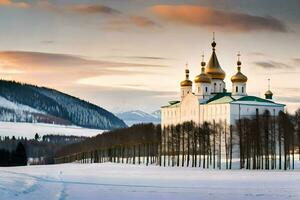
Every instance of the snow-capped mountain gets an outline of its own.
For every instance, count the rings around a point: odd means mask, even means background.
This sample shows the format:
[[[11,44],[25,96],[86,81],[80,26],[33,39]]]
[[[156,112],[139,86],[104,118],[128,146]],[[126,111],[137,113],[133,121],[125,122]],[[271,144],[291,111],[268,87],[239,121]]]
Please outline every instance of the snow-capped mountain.
[[[128,111],[115,114],[121,119],[129,126],[134,125],[132,124],[147,123],[152,123],[156,124],[160,123],[160,111],[156,111],[150,114],[143,111],[138,110],[134,110],[132,111]]]
[[[106,130],[117,128],[126,127],[126,124],[120,119],[108,111],[98,106],[77,98],[55,90],[43,87],[39,87],[27,84],[23,84],[11,81],[0,80],[0,121],[17,122],[37,122],[68,125],[75,125],[88,128],[92,128]]]
[[[157,110],[151,113],[151,115],[155,117],[160,120],[161,120],[161,110]]]

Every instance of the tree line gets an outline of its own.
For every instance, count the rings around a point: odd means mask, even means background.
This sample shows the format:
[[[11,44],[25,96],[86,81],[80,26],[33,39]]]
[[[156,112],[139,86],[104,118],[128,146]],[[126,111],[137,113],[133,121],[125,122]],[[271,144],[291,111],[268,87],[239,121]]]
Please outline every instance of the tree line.
[[[177,166],[196,167],[218,169],[230,169],[234,168],[249,169],[294,169],[296,158],[300,159],[300,109],[293,115],[281,111],[276,117],[267,111],[261,114],[257,113],[251,118],[246,118],[238,119],[234,125],[230,125],[225,121],[214,122],[210,123],[206,122],[200,125],[193,122],[185,122],[181,124],[167,126],[162,129],[159,125],[147,124],[142,124],[123,129],[119,129],[107,132],[79,143],[65,146],[56,154],[55,163],[74,162],[115,162],[139,164],[143,163],[148,164],[154,163],[161,166]]]
[[[18,142],[18,143],[15,150],[10,151],[5,149],[0,149],[0,166],[23,166],[27,165],[27,155],[26,150],[24,146],[21,142]]]
[[[139,164],[143,163],[147,164],[152,164],[157,162],[158,148],[160,140],[161,127],[151,124],[141,124],[137,125],[133,125],[132,127],[120,129],[116,129],[109,132],[105,132],[94,137],[86,139],[85,141],[65,146],[56,153],[55,163],[75,162],[76,161],[84,163],[91,162],[111,162],[126,163]]]
[[[77,136],[73,136],[55,135],[51,134],[42,136],[36,133],[34,138],[28,139],[25,137],[18,137],[18,138],[14,136],[10,137],[6,136],[0,136],[0,148],[3,154],[0,155],[0,162],[8,163],[7,156],[12,155],[13,157],[13,153],[20,143],[24,146],[28,157],[28,162],[30,165],[35,164],[54,164],[54,156],[57,151],[64,146],[69,144],[76,143],[80,142],[86,139],[88,137]],[[12,165],[14,164],[12,161]]]

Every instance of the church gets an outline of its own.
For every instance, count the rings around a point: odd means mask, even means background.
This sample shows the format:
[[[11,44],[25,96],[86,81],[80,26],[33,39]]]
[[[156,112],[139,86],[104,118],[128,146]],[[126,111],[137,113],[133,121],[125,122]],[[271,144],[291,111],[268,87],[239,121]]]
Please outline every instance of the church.
[[[195,77],[194,81],[190,81],[188,65],[185,70],[185,80],[180,82],[180,101],[178,100],[169,101],[167,105],[161,107],[161,123],[162,127],[179,124],[189,121],[192,121],[199,125],[208,122],[225,123],[229,125],[234,125],[238,119],[254,117],[257,114],[261,114],[268,110],[272,116],[277,116],[280,111],[284,111],[285,104],[276,103],[272,100],[273,94],[269,88],[265,94],[265,98],[247,95],[247,76],[242,73],[242,63],[240,60],[240,56],[238,53],[237,69],[236,73],[231,77],[231,83],[232,83],[230,91],[227,91],[225,82],[224,81],[226,74],[220,65],[216,53],[216,43],[214,38],[212,44],[212,53],[208,63],[204,63],[204,56],[202,56],[201,69],[200,74]]]

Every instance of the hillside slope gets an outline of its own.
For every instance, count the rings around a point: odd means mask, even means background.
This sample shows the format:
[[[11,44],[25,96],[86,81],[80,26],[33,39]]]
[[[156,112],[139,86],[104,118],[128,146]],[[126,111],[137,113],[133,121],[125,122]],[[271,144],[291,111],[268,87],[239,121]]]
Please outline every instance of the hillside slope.
[[[77,98],[55,90],[43,87],[38,87],[33,85],[17,83],[18,82],[0,80],[0,121],[27,122],[38,122],[71,125],[71,124],[83,127],[107,130],[117,128],[126,127],[126,124],[120,119],[108,111],[98,106]]]

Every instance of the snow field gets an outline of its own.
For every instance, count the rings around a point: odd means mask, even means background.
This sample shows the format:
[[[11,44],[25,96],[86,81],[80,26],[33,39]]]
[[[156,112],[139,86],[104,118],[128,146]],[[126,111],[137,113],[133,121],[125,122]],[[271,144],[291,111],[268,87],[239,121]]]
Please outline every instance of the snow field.
[[[300,171],[271,171],[221,170],[204,170],[197,168],[187,168],[148,166],[144,166],[108,163],[98,164],[73,164],[55,165],[0,168],[0,199],[16,199],[29,200],[41,199],[46,200],[87,199],[92,200],[96,199],[107,200],[136,200],[141,199],[152,200],[156,199],[171,200],[215,199],[228,200],[242,199],[245,200],[268,199],[272,200],[291,199],[300,199]]]

